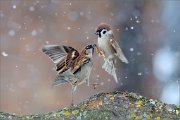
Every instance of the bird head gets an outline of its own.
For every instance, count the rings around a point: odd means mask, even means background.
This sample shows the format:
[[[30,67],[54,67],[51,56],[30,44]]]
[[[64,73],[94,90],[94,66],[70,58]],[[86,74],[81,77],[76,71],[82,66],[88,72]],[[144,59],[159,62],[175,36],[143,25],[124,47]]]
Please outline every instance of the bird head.
[[[94,51],[95,47],[96,49],[96,44],[92,44],[88,45],[83,49],[82,54],[87,55],[85,56],[91,57],[93,55]]]
[[[97,38],[108,39],[113,39],[114,38],[112,28],[111,30],[111,26],[105,23],[100,23],[97,28],[95,34],[99,37]]]

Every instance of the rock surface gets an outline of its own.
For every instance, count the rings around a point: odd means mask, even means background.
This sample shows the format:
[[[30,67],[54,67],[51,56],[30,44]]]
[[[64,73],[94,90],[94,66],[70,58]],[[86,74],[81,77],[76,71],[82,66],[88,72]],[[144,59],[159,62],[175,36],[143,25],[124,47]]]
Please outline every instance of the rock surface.
[[[180,120],[180,106],[166,104],[156,100],[150,99],[148,99],[142,96],[135,93],[122,92],[114,91],[116,92],[108,93],[101,93],[96,95],[92,97],[88,100],[77,105],[66,108],[60,110],[42,114],[28,115],[11,115],[7,113],[0,112],[0,120]]]

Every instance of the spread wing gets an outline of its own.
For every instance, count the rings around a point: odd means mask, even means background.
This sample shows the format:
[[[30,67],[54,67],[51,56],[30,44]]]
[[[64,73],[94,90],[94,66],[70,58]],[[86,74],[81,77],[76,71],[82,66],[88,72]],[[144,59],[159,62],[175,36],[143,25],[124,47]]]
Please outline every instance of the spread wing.
[[[110,42],[116,53],[116,54],[121,61],[125,63],[128,63],[128,61],[124,54],[123,53],[120,47],[116,41],[112,39],[111,38]]]
[[[55,64],[56,62],[56,72],[57,70],[59,74],[60,74],[72,67],[76,58],[79,56],[79,52],[75,49],[69,46],[65,46],[51,45],[47,45],[43,47],[42,50]]]

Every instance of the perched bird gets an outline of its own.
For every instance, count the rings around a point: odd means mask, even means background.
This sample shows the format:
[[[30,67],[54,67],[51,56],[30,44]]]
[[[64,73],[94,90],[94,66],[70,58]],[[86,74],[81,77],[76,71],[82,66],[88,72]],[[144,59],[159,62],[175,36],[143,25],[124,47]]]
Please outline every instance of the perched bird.
[[[73,96],[77,86],[82,84],[83,83],[87,83],[85,84],[89,85],[89,79],[92,68],[93,62],[93,57],[94,49],[96,46],[96,44],[91,44],[93,45],[87,45],[80,53],[75,49],[69,46],[48,45],[47,45],[42,48],[42,50],[55,64],[56,62],[56,71],[58,72],[58,76],[56,78],[53,83],[53,86],[60,85],[64,83],[70,83],[72,87],[72,91],[71,89],[72,95],[72,105],[73,103]]]
[[[99,55],[102,56],[103,56],[105,62],[104,63],[102,67],[106,71],[113,76],[116,82],[118,82],[117,76],[116,73],[115,61],[115,57],[118,57],[122,62],[127,63],[128,63],[128,61],[124,55],[120,47],[116,41],[115,42],[113,32],[111,26],[105,23],[100,23],[98,26],[95,34],[98,36],[98,41],[96,49]]]

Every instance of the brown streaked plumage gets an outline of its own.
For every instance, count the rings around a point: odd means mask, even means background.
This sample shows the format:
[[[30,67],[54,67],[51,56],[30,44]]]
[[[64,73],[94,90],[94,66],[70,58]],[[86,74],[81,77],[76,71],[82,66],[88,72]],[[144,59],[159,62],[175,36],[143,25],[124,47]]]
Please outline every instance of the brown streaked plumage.
[[[72,85],[72,89],[71,91],[73,96],[77,86],[80,85],[85,82],[88,86],[89,84],[89,77],[91,72],[92,66],[92,57],[94,50],[95,46],[96,47],[95,43],[94,45],[88,45],[82,50],[81,54],[75,49],[71,47],[67,46],[48,45],[44,46],[42,50],[55,64],[56,62],[56,71],[58,72],[58,76],[56,78],[53,83],[54,87],[56,85],[60,85],[64,83],[69,83]],[[73,97],[72,99],[72,104],[73,102]]]

